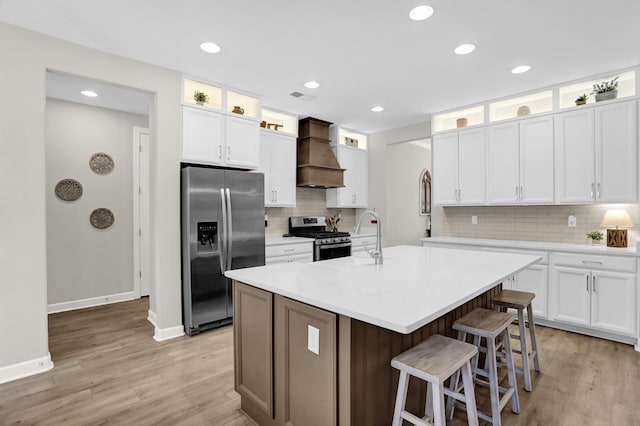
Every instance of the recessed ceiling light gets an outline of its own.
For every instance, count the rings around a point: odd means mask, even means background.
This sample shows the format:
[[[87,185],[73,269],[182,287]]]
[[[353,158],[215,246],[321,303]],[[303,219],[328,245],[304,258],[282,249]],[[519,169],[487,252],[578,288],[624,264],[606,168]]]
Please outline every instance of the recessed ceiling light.
[[[409,15],[412,20],[419,21],[425,20],[432,16],[434,12],[433,7],[426,5],[422,5],[414,8],[410,11]]]
[[[208,53],[219,53],[221,50],[220,46],[212,42],[204,42],[200,44],[201,51],[202,50]]]
[[[314,81],[309,81],[303,84],[307,88],[311,89],[315,89],[319,87],[320,85],[318,82]]]
[[[99,95],[95,92],[90,90],[84,90],[80,92],[83,95],[89,97],[96,97]]]
[[[531,66],[527,65],[522,65],[516,67],[511,70],[512,73],[517,74],[524,73],[530,70],[531,68]]]
[[[476,47],[475,45],[471,44],[461,44],[455,48],[454,52],[459,55],[465,55],[470,53],[474,51]]]
[[[381,106],[376,106],[372,108],[371,107],[371,111],[376,112],[380,112],[384,111],[384,108]]]

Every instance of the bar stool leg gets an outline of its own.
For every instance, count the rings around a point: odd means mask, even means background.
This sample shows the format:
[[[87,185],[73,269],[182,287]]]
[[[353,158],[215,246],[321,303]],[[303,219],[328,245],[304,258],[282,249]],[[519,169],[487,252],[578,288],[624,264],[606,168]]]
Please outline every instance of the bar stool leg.
[[[408,387],[408,373],[404,371],[400,371],[400,374],[398,388],[392,425],[393,426],[401,426],[401,421],[400,417],[401,413],[405,406]]]
[[[525,386],[525,390],[529,392],[532,390],[531,384],[531,379],[529,362],[528,349],[526,338],[526,328],[524,318],[524,309],[518,309],[518,315],[519,337],[521,349],[523,369],[523,373]]]
[[[513,393],[511,397],[512,411],[517,414],[520,412],[519,399],[517,391],[517,385],[516,381],[515,368],[513,360],[513,355],[511,347],[509,331],[507,327],[504,332],[504,346],[507,364],[507,371],[509,386],[513,389]]]
[[[454,408],[455,402],[455,398],[448,396],[446,404],[446,418],[450,421],[453,417]],[[450,381],[449,389],[453,392],[457,392],[460,380],[460,369],[451,376]],[[467,333],[462,331],[458,331],[458,340],[466,342]],[[477,364],[477,358],[478,354],[476,354],[473,359],[475,359]],[[475,342],[475,335],[474,337],[474,344]]]
[[[479,426],[478,419],[477,410],[475,400],[473,380],[470,363],[468,362],[461,368],[461,372],[464,388],[464,392],[466,400],[466,406],[468,421],[469,426]]]
[[[491,410],[492,426],[501,426],[501,419],[499,402],[500,396],[498,382],[497,364],[495,339],[486,339],[487,343],[487,355],[488,374],[491,404]]]
[[[532,304],[530,303],[527,307],[527,313],[529,325],[530,338],[531,344],[531,349],[534,354],[534,365],[535,371],[540,372],[540,368],[538,355],[538,351],[535,331],[535,327],[533,317]]]
[[[446,426],[445,411],[445,405],[444,394],[442,384],[432,383],[433,390],[434,396],[434,402],[433,406],[434,410],[434,418],[433,422],[434,426]]]
[[[427,381],[427,394],[425,406],[425,417],[426,415],[428,421],[433,421],[433,387],[431,383]]]

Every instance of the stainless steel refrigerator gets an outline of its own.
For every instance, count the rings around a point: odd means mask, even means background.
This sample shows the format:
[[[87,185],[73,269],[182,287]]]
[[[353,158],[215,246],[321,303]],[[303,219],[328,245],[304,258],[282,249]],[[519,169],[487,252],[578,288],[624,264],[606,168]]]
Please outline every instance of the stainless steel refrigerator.
[[[264,174],[193,166],[187,166],[182,169],[182,252],[183,322],[186,334],[192,335],[231,323],[233,314],[231,281],[223,275],[226,270],[265,265],[264,192]]]

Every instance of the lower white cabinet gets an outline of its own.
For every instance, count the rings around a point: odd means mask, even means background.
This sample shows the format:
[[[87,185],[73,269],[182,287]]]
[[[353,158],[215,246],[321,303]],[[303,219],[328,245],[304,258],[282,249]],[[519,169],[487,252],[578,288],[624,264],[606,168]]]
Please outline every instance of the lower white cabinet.
[[[636,275],[629,273],[610,271],[584,269],[561,266],[554,266],[551,284],[552,294],[550,306],[551,314],[549,319],[593,328],[598,330],[633,336],[636,334]]]
[[[351,251],[352,254],[359,252],[374,250],[376,248],[377,240],[376,236],[367,236],[351,235],[352,246]]]
[[[267,243],[265,251],[265,263],[268,265],[283,263],[295,262],[308,263],[313,261],[313,239],[309,239],[308,241],[298,241],[290,243],[278,244],[271,244]]]
[[[534,316],[537,318],[547,318],[548,312],[547,308],[548,304],[548,266],[535,264],[517,274],[512,280],[512,290],[534,293],[536,296],[532,303]]]

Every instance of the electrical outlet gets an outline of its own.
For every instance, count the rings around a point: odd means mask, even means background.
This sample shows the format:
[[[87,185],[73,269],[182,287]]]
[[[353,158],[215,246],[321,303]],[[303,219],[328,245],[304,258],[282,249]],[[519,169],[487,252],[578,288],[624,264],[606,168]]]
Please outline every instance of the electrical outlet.
[[[308,325],[308,350],[318,355],[319,355],[319,329],[314,327],[310,325]]]
[[[471,215],[471,224],[473,225],[477,225],[478,221],[477,223],[477,216],[473,215],[472,217]]]
[[[577,224],[577,220],[575,215],[569,215],[568,218],[568,227],[572,227],[575,228]]]

